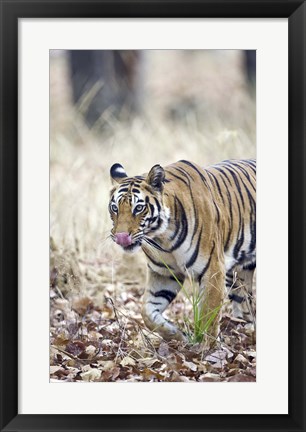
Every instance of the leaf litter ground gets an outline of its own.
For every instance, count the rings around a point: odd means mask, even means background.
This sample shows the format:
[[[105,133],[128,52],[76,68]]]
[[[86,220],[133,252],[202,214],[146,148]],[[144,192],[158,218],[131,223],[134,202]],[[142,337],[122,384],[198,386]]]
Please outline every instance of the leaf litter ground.
[[[127,279],[125,272],[120,271],[121,262],[112,262],[111,268],[108,259],[103,262],[84,262],[74,254],[60,253],[53,249],[51,253],[50,326],[50,382],[251,382],[256,381],[256,342],[254,325],[233,319],[226,309],[223,314],[220,329],[220,339],[213,349],[208,350],[199,344],[193,345],[175,341],[167,342],[145,328],[140,314],[141,300],[144,289],[144,277],[140,281]],[[191,311],[184,295],[180,295],[169,308],[168,317],[184,328],[183,317]],[[116,278],[113,278],[114,266],[116,270]]]

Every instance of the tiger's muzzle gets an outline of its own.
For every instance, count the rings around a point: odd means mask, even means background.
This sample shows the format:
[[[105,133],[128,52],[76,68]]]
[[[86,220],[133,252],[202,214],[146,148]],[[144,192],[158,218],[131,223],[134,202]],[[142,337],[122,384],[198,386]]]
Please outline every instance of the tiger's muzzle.
[[[119,232],[121,233],[116,233],[114,237],[115,242],[119,245],[123,247],[127,247],[131,245],[132,243],[132,238],[130,234],[125,232]]]
[[[140,237],[139,236],[135,239],[133,236],[126,232],[118,232],[120,233],[115,233],[112,237],[115,242],[116,243],[120,246],[122,247],[125,252],[134,252],[140,248],[142,242]]]

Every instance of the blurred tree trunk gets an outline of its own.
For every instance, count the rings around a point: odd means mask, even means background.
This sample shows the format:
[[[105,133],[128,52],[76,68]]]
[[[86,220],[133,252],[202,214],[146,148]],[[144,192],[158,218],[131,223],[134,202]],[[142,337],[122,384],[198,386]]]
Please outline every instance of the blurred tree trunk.
[[[83,115],[89,127],[102,127],[110,116],[129,118],[130,114],[136,113],[139,109],[141,97],[140,73],[141,51],[101,50],[74,50],[69,52],[69,55],[74,102]]]
[[[246,72],[247,78],[250,85],[255,87],[256,85],[256,50],[245,50],[244,52],[244,56]]]

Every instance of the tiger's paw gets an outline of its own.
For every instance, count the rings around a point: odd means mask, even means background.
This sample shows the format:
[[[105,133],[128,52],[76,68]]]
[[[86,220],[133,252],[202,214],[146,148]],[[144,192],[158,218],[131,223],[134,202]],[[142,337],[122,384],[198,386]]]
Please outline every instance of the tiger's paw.
[[[188,339],[186,335],[176,326],[174,324],[167,321],[167,325],[164,324],[164,325],[154,330],[156,332],[166,341],[169,342],[173,340],[175,340],[181,342],[188,343]]]
[[[143,315],[144,322],[147,328],[153,332],[159,334],[164,340],[168,342],[174,340],[188,343],[188,338],[177,326],[160,315],[159,318],[160,323],[157,324],[156,320],[149,319],[151,318]]]

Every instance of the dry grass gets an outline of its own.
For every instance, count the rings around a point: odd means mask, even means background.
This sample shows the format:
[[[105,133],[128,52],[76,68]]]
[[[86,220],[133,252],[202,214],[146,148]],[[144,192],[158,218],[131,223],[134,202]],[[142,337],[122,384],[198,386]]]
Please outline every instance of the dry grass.
[[[75,369],[79,368],[73,379],[85,372],[77,359],[79,355],[69,344],[81,340],[83,344],[79,351],[84,354],[89,345],[96,348],[95,354],[113,362],[116,368],[125,357],[131,357],[137,362],[141,358],[155,358],[160,362],[162,357],[154,344],[154,340],[143,327],[140,315],[140,299],[144,289],[146,276],[146,265],[141,252],[134,256],[124,255],[109,238],[110,222],[107,207],[110,187],[109,168],[115,162],[122,163],[129,175],[138,175],[146,172],[156,163],[165,165],[184,158],[204,166],[228,158],[255,157],[255,103],[248,91],[241,69],[241,59],[238,53],[225,53],[223,60],[221,54],[196,56],[183,59],[171,52],[166,62],[165,52],[153,52],[147,61],[144,109],[144,115],[124,122],[112,117],[109,112],[103,113],[102,120],[108,124],[107,131],[98,133],[86,127],[77,108],[72,106],[70,93],[67,87],[67,64],[63,56],[51,58],[51,133],[50,156],[50,231],[52,239],[51,264],[51,323],[52,343],[63,353],[51,350],[51,365],[62,367],[72,362]],[[182,324],[183,315],[189,313],[190,307],[181,294],[170,309],[169,316]],[[105,374],[102,367],[102,374],[94,375],[96,380],[111,380],[130,379],[120,370],[117,375]],[[101,339],[113,340],[112,355],[105,354]],[[163,374],[155,370],[154,374],[142,375],[142,380],[163,380]],[[107,327],[115,322],[118,329],[107,334]],[[91,328],[102,337],[90,337]],[[91,362],[97,358],[87,353],[87,357]],[[131,340],[130,349],[127,334]]]

